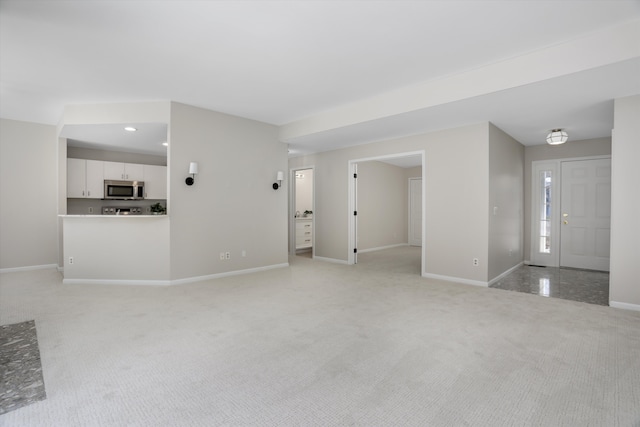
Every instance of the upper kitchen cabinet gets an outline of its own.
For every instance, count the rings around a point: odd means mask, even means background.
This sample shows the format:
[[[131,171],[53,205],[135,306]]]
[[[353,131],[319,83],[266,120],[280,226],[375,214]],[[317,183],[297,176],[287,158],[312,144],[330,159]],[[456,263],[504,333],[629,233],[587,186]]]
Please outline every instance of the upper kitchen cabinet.
[[[67,161],[67,198],[93,198],[100,199],[104,197],[103,166],[103,161],[77,159],[69,158]]]
[[[144,181],[144,166],[141,164],[124,163],[114,162],[104,162],[104,180],[116,180],[139,181]]]
[[[162,200],[167,199],[167,166],[147,165],[143,165],[144,169],[145,195],[145,199],[160,199]]]

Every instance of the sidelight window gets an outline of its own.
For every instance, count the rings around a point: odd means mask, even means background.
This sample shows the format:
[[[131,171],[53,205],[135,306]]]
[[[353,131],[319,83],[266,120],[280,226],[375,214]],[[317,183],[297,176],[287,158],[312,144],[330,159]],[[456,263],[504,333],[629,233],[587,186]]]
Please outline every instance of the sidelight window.
[[[540,185],[539,187],[540,191],[539,216],[538,220],[539,224],[539,252],[547,254],[551,253],[551,218],[552,208],[551,204],[552,196],[552,170],[545,170],[539,172]]]

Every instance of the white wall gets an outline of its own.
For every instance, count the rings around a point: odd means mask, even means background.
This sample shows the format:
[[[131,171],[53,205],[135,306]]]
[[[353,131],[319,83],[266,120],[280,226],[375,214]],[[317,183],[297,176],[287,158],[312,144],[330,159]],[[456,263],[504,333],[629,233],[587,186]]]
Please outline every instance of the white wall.
[[[279,190],[272,190],[277,171],[287,171],[287,146],[277,140],[277,127],[272,125],[172,102],[169,132],[170,145],[169,166],[170,174],[169,197],[171,224],[171,278],[174,280],[284,264],[288,263],[287,242],[287,210],[288,178]],[[187,186],[184,181],[188,174],[188,164],[193,161],[200,163],[194,186]],[[231,260],[219,261],[219,252],[231,252]],[[240,255],[244,249],[246,257]]]
[[[68,146],[67,149],[67,157],[72,158],[105,161],[142,164],[165,166],[167,165],[167,157],[163,156],[117,151],[107,150]]]
[[[358,251],[388,246],[408,243],[407,223],[408,219],[408,187],[405,169],[378,161],[370,161],[358,163]]]
[[[94,216],[90,217],[64,217],[64,279],[66,283],[74,281],[118,281],[124,283],[147,282],[168,283],[169,277],[170,254],[169,237],[170,220],[167,216],[149,217],[133,217]],[[74,257],[74,264],[69,263],[69,257]]]
[[[614,115],[614,127],[612,141],[612,176],[611,227],[610,305],[640,310],[640,265],[638,253],[640,252],[640,223],[638,219],[640,211],[640,168],[638,164],[640,157],[640,95],[615,100]]]
[[[461,279],[473,282],[487,283],[489,172],[489,163],[488,122],[459,128],[412,136],[290,159],[290,168],[301,168],[315,164],[316,202],[314,220],[316,225],[315,256],[348,261],[348,197],[349,161],[419,151],[425,151],[423,186],[426,195],[425,228],[426,235],[424,267],[427,274]],[[480,266],[474,267],[471,260],[476,257],[481,260]]]
[[[531,261],[531,200],[532,196],[531,191],[531,166],[533,161],[546,160],[563,159],[596,156],[611,155],[611,137],[597,139],[569,141],[561,145],[552,146],[545,143],[540,145],[532,146],[525,146],[524,151],[525,164],[524,173],[524,261]]]
[[[55,126],[0,119],[0,269],[7,269],[57,264],[58,257],[57,208],[58,197],[57,184],[58,180],[57,139]]]
[[[489,129],[489,246],[488,277],[490,281],[523,262],[523,210],[524,188],[524,146],[495,126],[490,124]]]

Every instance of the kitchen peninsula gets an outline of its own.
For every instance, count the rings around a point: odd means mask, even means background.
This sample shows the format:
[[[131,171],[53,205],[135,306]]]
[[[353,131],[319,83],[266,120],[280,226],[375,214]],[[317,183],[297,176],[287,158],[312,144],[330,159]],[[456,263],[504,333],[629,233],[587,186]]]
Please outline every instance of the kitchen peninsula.
[[[166,125],[146,125],[138,122],[136,137],[144,137],[150,133],[158,148],[154,153],[136,151],[131,147],[120,145],[92,144],[93,139],[113,141],[122,138],[129,144],[136,144],[121,124],[98,126],[94,125],[78,128],[72,126],[68,131],[74,139],[68,139],[64,153],[66,168],[66,210],[59,214],[62,232],[64,283],[103,284],[169,284],[169,241],[170,219],[166,212],[168,193],[168,174],[166,148],[160,143],[167,140]]]
[[[166,215],[60,215],[63,223],[64,267],[64,283],[129,284],[148,284],[161,285],[169,283],[169,244],[170,218]]]

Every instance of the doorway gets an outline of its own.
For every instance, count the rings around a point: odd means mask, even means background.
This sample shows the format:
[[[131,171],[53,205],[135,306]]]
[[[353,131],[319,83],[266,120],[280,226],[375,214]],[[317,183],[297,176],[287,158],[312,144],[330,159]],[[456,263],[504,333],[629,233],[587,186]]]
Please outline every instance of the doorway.
[[[422,246],[420,250],[420,274],[424,274],[424,215],[424,189],[422,185],[424,172],[424,151],[419,151],[378,157],[359,159],[349,161],[349,233],[348,264],[357,264],[359,255],[408,245]],[[409,178],[417,179],[411,186]],[[411,188],[418,193],[411,196]],[[409,236],[413,233],[415,237],[410,241]],[[414,205],[413,213],[411,207],[412,201]]]
[[[566,267],[609,272],[610,223],[611,158],[593,158],[541,161],[532,163],[532,205],[531,264],[552,267]]]
[[[314,190],[314,167],[308,167],[303,169],[295,169],[291,171],[292,180],[291,209],[290,215],[292,226],[290,230],[290,254],[295,255],[313,258],[314,254],[314,231],[315,227],[314,220],[315,199]]]

